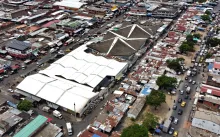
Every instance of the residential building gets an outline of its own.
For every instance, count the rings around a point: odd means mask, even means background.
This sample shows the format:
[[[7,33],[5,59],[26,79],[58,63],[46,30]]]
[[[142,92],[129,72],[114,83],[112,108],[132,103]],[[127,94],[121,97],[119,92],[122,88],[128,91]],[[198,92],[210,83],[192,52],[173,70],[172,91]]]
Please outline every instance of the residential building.
[[[93,127],[89,125],[86,129],[80,132],[77,136],[78,137],[109,137],[107,134],[103,133],[96,128]]]
[[[136,119],[139,114],[144,106],[146,101],[146,97],[138,97],[127,113],[127,117]]]
[[[167,6],[163,6],[161,7],[160,7],[156,9],[152,12],[152,17],[165,18],[173,18],[177,17],[177,16],[179,13],[179,9],[177,7]]]
[[[218,57],[215,57],[215,59],[212,70],[212,74],[216,75],[220,75],[220,56],[216,56]]]
[[[210,95],[199,95],[198,100],[198,105],[211,110],[219,112],[217,111],[220,111],[220,98],[218,97],[217,97]]]
[[[220,97],[220,88],[208,85],[204,84],[202,84],[200,89],[200,93],[203,94],[212,95],[218,97]]]
[[[32,51],[31,48],[31,44],[26,42],[20,41],[13,39],[14,40],[10,40],[5,44],[5,48],[8,53],[12,56],[18,58],[23,58],[23,59],[28,57],[28,55],[29,57]]]
[[[107,12],[107,10],[102,8],[92,7],[93,6],[89,6],[88,5],[87,10],[90,14],[94,14],[95,16],[98,15],[105,16],[105,15]]]
[[[16,115],[9,110],[0,115],[0,137],[4,135],[6,133],[11,132],[13,128],[19,124],[22,120],[22,118]]]

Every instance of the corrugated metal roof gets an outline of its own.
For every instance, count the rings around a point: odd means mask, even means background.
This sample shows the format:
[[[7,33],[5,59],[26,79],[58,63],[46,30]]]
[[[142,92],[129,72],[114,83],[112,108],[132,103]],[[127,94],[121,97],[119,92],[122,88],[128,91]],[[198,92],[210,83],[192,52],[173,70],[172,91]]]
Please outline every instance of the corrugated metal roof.
[[[28,137],[35,131],[43,124],[47,121],[47,118],[41,115],[39,115],[27,125],[14,136],[12,137]]]

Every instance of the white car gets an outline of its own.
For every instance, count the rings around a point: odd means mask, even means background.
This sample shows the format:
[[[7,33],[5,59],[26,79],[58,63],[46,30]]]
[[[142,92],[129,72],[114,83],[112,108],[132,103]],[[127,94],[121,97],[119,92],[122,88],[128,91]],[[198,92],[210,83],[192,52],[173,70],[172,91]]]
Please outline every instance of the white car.
[[[192,81],[193,86],[195,83],[196,85],[196,81]]]
[[[187,82],[191,83],[192,81],[192,79],[188,79],[190,80]]]
[[[13,93],[14,91],[12,89],[8,89],[8,93],[9,92]]]
[[[177,125],[179,120],[176,118],[175,118],[173,123]]]
[[[184,93],[183,89],[182,91],[181,89],[180,94],[183,95]]]

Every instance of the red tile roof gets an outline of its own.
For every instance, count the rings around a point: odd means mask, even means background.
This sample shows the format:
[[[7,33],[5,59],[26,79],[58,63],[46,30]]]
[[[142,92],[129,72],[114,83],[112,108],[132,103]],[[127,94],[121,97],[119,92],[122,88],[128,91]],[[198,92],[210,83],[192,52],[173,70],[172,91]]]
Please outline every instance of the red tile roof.
[[[177,30],[181,31],[185,31],[187,29],[185,27],[181,25],[177,25]]]
[[[201,88],[201,92],[203,93],[207,93],[208,90],[211,90],[211,95],[218,96],[220,97],[220,88],[218,88],[216,87],[203,84],[203,86]]]
[[[213,68],[215,68],[220,69],[220,63],[218,63],[214,62]]]
[[[175,37],[176,36],[176,32],[171,31],[169,32],[168,33],[168,37]]]

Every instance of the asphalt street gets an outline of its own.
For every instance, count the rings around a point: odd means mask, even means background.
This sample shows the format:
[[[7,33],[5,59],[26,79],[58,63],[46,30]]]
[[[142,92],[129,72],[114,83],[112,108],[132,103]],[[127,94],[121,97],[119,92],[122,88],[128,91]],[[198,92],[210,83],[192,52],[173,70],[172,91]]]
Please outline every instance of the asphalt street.
[[[177,106],[177,109],[175,110],[172,109],[173,106],[170,106],[172,112],[172,116],[173,116],[179,120],[178,124],[176,125],[172,123],[172,126],[170,127],[174,127],[174,129],[178,131],[179,135],[179,136],[183,137],[187,137],[188,130],[187,127],[187,122],[191,122],[190,119],[190,112],[191,112],[194,99],[193,99],[196,92],[196,88],[198,85],[198,84],[202,82],[202,76],[200,71],[200,74],[198,74],[195,76],[194,77],[190,76],[188,80],[185,80],[185,78],[181,84],[180,84],[178,89],[177,90],[176,96],[172,96],[171,100],[173,100],[173,105],[175,104]],[[190,86],[191,90],[191,92],[188,99],[185,99],[185,95],[187,95],[186,91],[185,84],[189,84],[187,85]],[[178,99],[180,98],[187,103],[185,107],[181,107],[181,103],[178,103]],[[197,84],[193,85],[187,81],[190,79],[197,82],[195,83]],[[162,133],[162,137],[170,137],[173,136],[165,133]],[[181,109],[183,110],[183,114],[182,115],[178,115],[178,110]],[[184,94],[182,96],[179,91],[179,90],[183,90],[184,92]],[[199,68],[201,72],[202,71],[201,67],[197,67],[197,72],[199,72],[198,70]],[[174,102],[175,99],[175,103]]]

